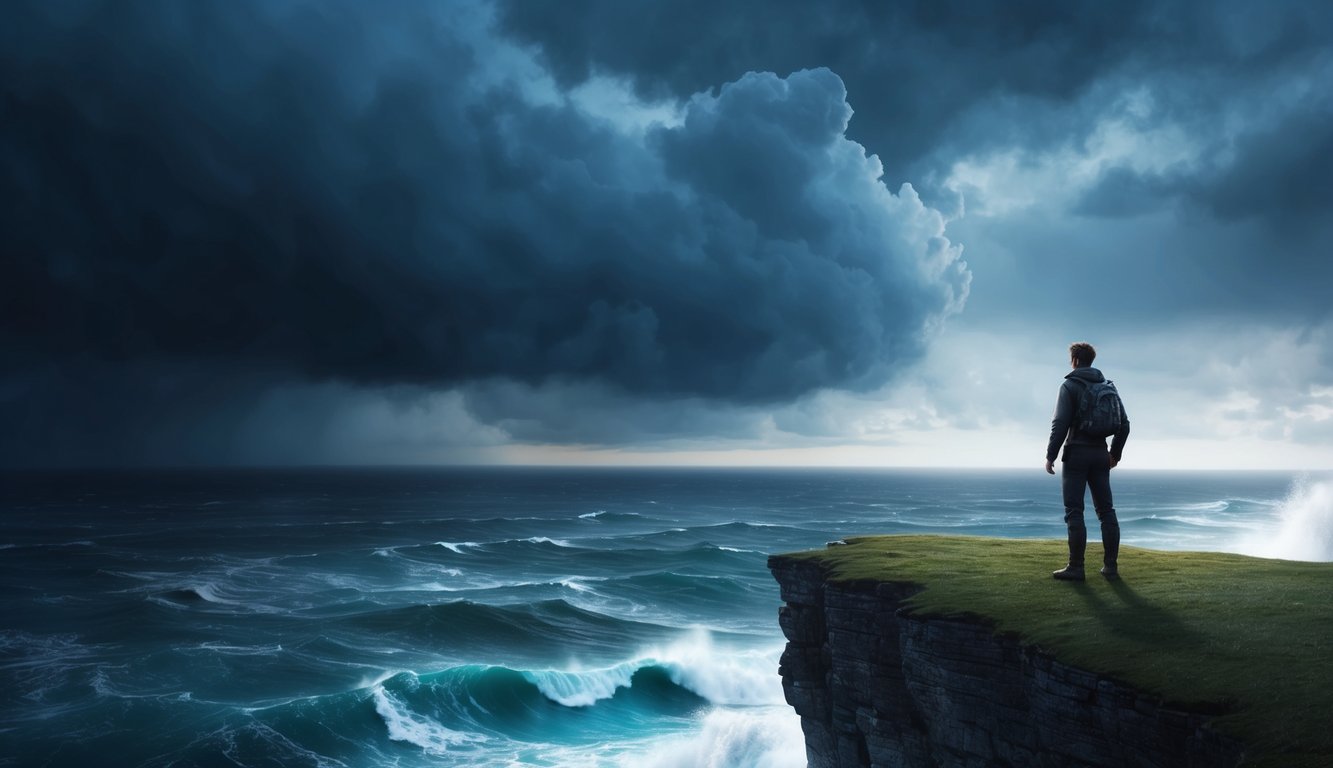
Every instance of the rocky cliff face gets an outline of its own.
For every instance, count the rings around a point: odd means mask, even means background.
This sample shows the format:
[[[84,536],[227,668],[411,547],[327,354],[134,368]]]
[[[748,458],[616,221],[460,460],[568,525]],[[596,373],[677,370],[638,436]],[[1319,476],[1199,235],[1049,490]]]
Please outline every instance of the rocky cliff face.
[[[776,556],[768,560],[785,603],[778,618],[788,641],[780,666],[786,698],[801,717],[810,768],[890,767],[1073,766],[1234,766],[1243,760],[1242,746],[1209,730],[1207,715],[1168,709],[1157,699],[1086,671],[1067,666],[1011,637],[997,636],[983,622],[912,615],[901,604],[918,590],[910,585],[875,582],[829,583],[817,562]]]

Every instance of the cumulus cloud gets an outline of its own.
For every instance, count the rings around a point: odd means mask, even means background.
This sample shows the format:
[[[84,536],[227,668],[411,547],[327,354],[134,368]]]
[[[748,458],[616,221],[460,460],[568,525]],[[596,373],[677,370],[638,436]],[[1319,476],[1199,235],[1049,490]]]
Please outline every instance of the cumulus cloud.
[[[250,410],[275,385],[336,382],[348,392],[396,386],[422,393],[502,380],[539,388],[566,382],[637,398],[748,404],[782,401],[824,388],[873,389],[920,355],[931,333],[966,300],[969,275],[941,217],[906,187],[891,193],[878,160],[845,135],[852,112],[842,80],[828,69],[739,73],[679,104],[677,121],[628,125],[592,113],[523,49],[493,34],[486,5],[274,3],[261,7],[147,2],[129,5],[93,1],[17,6],[4,41],[4,120],[0,122],[0,189],[13,204],[0,213],[7,240],[0,290],[3,414],[53,412],[55,402],[79,401],[88,456],[114,454],[114,429],[96,427],[95,414],[124,412],[154,380],[193,382],[163,394],[148,424],[176,423],[206,408],[219,421],[248,401]],[[32,371],[70,371],[75,362],[92,376],[62,376],[59,401]]]

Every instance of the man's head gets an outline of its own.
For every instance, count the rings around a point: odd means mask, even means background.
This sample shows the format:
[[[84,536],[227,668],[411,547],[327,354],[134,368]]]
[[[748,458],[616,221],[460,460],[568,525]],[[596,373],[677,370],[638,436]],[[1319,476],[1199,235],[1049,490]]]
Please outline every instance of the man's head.
[[[1096,352],[1093,346],[1086,342],[1074,342],[1069,348],[1071,363],[1075,368],[1086,367],[1090,366],[1093,362],[1096,356]]]

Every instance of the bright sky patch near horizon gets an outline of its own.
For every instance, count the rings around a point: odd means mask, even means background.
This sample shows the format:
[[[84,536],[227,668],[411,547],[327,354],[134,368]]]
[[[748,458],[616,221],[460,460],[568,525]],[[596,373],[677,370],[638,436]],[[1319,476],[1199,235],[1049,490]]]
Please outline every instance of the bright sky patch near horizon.
[[[0,180],[5,248],[0,264],[0,466],[504,463],[1040,467],[1069,342],[1087,339],[1124,397],[1133,426],[1126,468],[1333,469],[1333,216],[1333,6],[1320,2],[1069,3],[837,2],[817,4],[476,0],[374,4],[343,2],[190,3],[69,0],[11,4],[1,36]]]

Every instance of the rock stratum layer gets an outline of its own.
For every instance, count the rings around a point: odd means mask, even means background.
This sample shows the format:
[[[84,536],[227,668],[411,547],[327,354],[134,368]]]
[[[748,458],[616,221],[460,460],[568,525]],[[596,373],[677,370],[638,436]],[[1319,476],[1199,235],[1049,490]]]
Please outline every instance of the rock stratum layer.
[[[911,584],[860,581],[832,582],[816,560],[774,555],[768,565],[781,587],[780,625],[788,641],[780,666],[786,700],[800,714],[810,768],[888,767],[1075,766],[1234,766],[1244,761],[1243,746],[1208,728],[1209,715],[1169,708],[1158,699],[1101,676],[1062,663],[1016,637],[997,635],[982,619],[916,615],[903,604],[921,588]]]

